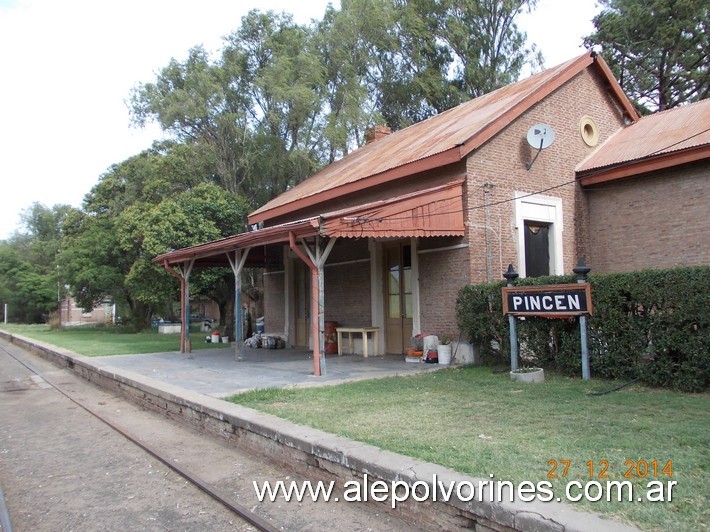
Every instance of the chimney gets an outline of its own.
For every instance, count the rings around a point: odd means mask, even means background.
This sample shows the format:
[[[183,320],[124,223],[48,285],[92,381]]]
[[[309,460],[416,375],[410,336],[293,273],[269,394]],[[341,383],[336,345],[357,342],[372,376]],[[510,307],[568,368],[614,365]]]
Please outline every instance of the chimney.
[[[369,144],[392,133],[391,129],[385,125],[376,125],[376,126],[366,129],[365,134],[365,138],[366,144]]]

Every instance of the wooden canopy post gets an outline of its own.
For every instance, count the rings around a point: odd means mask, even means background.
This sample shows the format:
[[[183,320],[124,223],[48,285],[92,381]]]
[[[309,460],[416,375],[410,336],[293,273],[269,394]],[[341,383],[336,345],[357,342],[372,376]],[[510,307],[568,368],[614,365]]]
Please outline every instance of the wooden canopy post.
[[[246,259],[251,248],[245,248],[243,255],[241,249],[235,249],[233,258],[228,252],[227,256],[235,278],[235,342],[236,346],[235,353],[235,357],[237,361],[242,359],[243,347],[243,311],[241,303],[241,275]]]
[[[311,285],[311,332],[313,344],[314,362],[314,376],[321,376],[320,356],[321,356],[319,335],[318,332],[319,322],[318,318],[319,314],[318,309],[318,268],[300,249],[296,243],[294,234],[290,231],[289,236],[289,243],[290,247],[303,262],[308,266],[311,271],[311,276],[312,280]]]
[[[329,239],[324,249],[321,249],[320,242],[320,238],[317,235],[314,252],[310,250],[305,241],[301,241],[312,262],[316,265],[317,273],[317,277],[315,280],[317,283],[317,292],[314,293],[314,300],[317,301],[318,311],[318,342],[321,355],[319,361],[321,368],[321,374],[326,374],[325,340],[324,336],[325,332],[325,326],[324,297],[325,292],[324,285],[324,265],[337,239],[333,238]]]
[[[338,238],[330,238],[324,250],[320,248],[320,237],[316,236],[316,241],[313,252],[302,238],[301,243],[309,257],[305,256],[295,241],[295,235],[291,232],[289,236],[290,247],[311,270],[311,331],[313,340],[314,356],[314,376],[320,376],[326,374],[326,362],[324,352],[324,278],[323,267],[337,239]]]
[[[181,353],[191,353],[191,347],[189,331],[190,323],[189,284],[189,279],[195,260],[191,259],[180,264],[181,282]]]
[[[185,335],[185,301],[189,296],[189,288],[187,285],[187,279],[182,271],[178,272],[171,268],[167,260],[163,260],[163,267],[167,270],[169,274],[176,278],[180,283],[180,353],[191,352],[191,348],[188,344],[190,338],[189,333]],[[195,261],[194,260],[190,263],[187,274],[189,276]],[[190,303],[188,300],[187,309],[189,315],[190,310]],[[187,326],[190,327],[190,318],[188,315],[187,322]]]

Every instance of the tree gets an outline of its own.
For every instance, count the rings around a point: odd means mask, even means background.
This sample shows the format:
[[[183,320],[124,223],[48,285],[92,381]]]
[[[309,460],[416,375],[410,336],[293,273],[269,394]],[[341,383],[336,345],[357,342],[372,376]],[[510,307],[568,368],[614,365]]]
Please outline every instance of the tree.
[[[709,3],[701,0],[600,0],[605,9],[594,18],[595,32],[585,38],[585,46],[590,47],[598,45],[625,92],[643,113],[668,109],[683,103],[707,99],[710,86],[710,43],[708,39]]]
[[[21,228],[8,240],[0,244],[0,292],[3,298],[1,303],[8,303],[12,310],[11,315],[14,320],[33,323],[39,323],[45,321],[51,311],[56,310],[58,300],[64,292],[64,285],[60,283],[61,273],[58,269],[57,259],[63,234],[62,225],[72,207],[65,205],[56,205],[50,208],[40,203],[34,203],[21,213]]]
[[[56,276],[40,273],[34,265],[21,259],[18,252],[8,243],[0,243],[0,292],[3,304],[8,304],[12,320],[27,323],[41,323],[46,321],[49,312],[56,309],[57,299],[57,293]]]
[[[446,0],[442,3],[446,6],[438,37],[446,42],[456,57],[457,70],[454,81],[468,97],[476,97],[516,81],[525,65],[540,66],[543,56],[533,47],[529,49],[525,47],[526,34],[517,29],[515,20],[524,10],[528,11],[535,7],[537,0]]]
[[[241,26],[226,38],[220,58],[213,62],[201,47],[193,48],[184,61],[171,60],[152,83],[137,84],[131,94],[131,111],[134,125],[155,121],[178,140],[196,142],[212,154],[219,182],[228,190],[247,197],[254,207],[263,204],[362,143],[366,127],[383,122],[397,130],[450,108],[464,101],[516,80],[524,64],[537,62],[539,57],[523,46],[526,37],[515,26],[515,19],[523,10],[532,8],[537,0],[343,0],[340,12],[329,6],[322,21],[309,27],[293,23],[291,15],[252,11],[241,20]]]
[[[127,305],[130,311],[126,318],[135,318],[137,324],[142,324],[150,316],[150,309],[134,298],[126,288],[123,281],[129,269],[134,257],[120,248],[118,237],[119,226],[118,219],[105,214],[101,215],[90,214],[77,210],[69,216],[65,225],[66,234],[59,259],[65,282],[70,286],[70,290],[75,300],[84,310],[89,311],[99,302],[108,298],[119,304],[119,309]]]
[[[107,296],[129,308],[128,316],[138,329],[146,326],[157,309],[169,316],[171,302],[177,299],[177,287],[173,278],[160,267],[152,263],[154,256],[168,251],[241,232],[245,227],[248,206],[244,199],[225,190],[214,183],[210,159],[200,160],[200,150],[191,144],[163,143],[112,167],[85,198],[82,210],[71,213],[64,225],[66,234],[60,259],[65,276],[78,303],[87,310]],[[198,282],[196,287],[207,292]]]
[[[344,39],[344,50],[353,60],[368,92],[368,102],[371,107],[370,120],[382,120],[395,131],[455,106],[464,101],[516,81],[525,63],[537,66],[541,61],[540,54],[524,46],[526,37],[516,26],[515,19],[521,12],[534,8],[535,0],[343,0],[341,12],[328,11],[320,30],[332,29],[334,39]]]
[[[62,229],[63,222],[72,208],[67,205],[56,205],[51,207],[35,202],[29,207],[23,210],[20,217],[21,223],[20,229],[9,240],[10,245],[18,252],[21,259],[33,265],[39,273],[56,275],[56,258],[63,234]]]
[[[251,11],[242,21],[242,26],[227,37],[221,59],[212,64],[202,47],[193,48],[184,62],[173,60],[161,71],[154,83],[139,84],[131,93],[131,110],[133,122],[139,126],[153,119],[182,141],[192,140],[205,147],[213,157],[219,182],[228,190],[248,198],[254,206],[262,204],[310,175],[320,166],[322,154],[322,69],[314,51],[311,29],[293,23],[291,16]]]
[[[419,0],[408,2],[388,0],[348,0],[341,2],[341,11],[329,10],[318,28],[322,39],[329,44],[325,58],[333,73],[347,73],[347,77],[335,77],[340,83],[347,82],[348,92],[357,84],[363,93],[359,103],[362,109],[362,117],[354,126],[355,139],[361,143],[365,127],[375,122],[384,122],[395,131],[435,114],[440,107],[453,106],[445,101],[455,89],[447,79],[446,73],[452,58],[447,50],[437,38],[439,3],[432,0]],[[339,63],[345,63],[348,70],[334,69]]]
[[[314,45],[322,62],[323,80],[322,90],[324,110],[323,137],[328,140],[323,143],[323,152],[326,156],[324,163],[331,163],[343,156],[359,144],[365,126],[373,121],[373,108],[369,105],[367,88],[363,82],[367,74],[369,57],[360,37],[361,20],[365,17],[347,16],[329,5],[321,22],[317,25],[314,35]]]
[[[186,193],[166,199],[149,211],[133,217],[129,211],[124,223],[127,229],[125,246],[136,241],[142,242],[142,256],[135,261],[126,279],[126,283],[140,299],[157,305],[161,302],[160,292],[156,287],[165,285],[167,280],[171,281],[167,288],[175,285],[173,278],[165,273],[163,269],[149,261],[154,257],[170,250],[189,246],[239,233],[244,231],[249,207],[244,199],[228,192],[214,184],[202,183]],[[231,269],[223,268],[195,271],[190,280],[192,294],[206,296],[218,303],[220,311],[220,326],[231,336],[234,320],[234,277]]]

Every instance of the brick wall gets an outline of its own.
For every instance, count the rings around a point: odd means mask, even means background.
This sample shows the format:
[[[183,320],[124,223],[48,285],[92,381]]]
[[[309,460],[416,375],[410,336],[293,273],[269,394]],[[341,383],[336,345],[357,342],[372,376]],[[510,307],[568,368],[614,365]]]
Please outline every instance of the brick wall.
[[[440,251],[434,250],[419,254],[421,317],[421,329],[423,333],[449,336],[453,339],[458,339],[459,334],[456,322],[456,301],[458,290],[467,283],[469,254],[467,248],[453,249],[442,247]]]
[[[587,240],[588,217],[586,200],[579,186],[575,182],[574,168],[595,149],[584,144],[579,131],[579,121],[585,114],[593,118],[599,128],[599,145],[623,125],[621,112],[603,87],[601,79],[592,71],[586,69],[509,125],[499,134],[471,155],[467,161],[466,206],[469,210],[467,219],[470,261],[470,283],[485,282],[487,277],[486,237],[484,228],[488,225],[493,280],[502,279],[502,274],[511,262],[519,272],[521,260],[518,256],[517,240],[523,228],[516,228],[514,192],[539,194],[562,199],[563,221],[563,273],[570,273],[580,255],[588,255]],[[529,171],[525,166],[534,159],[537,151],[528,145],[526,138],[528,129],[539,122],[551,125],[555,133],[555,140],[551,146],[543,150]],[[486,222],[484,185],[492,184],[489,197],[490,215]]]
[[[284,279],[284,271],[273,271],[264,273],[264,287],[265,331],[271,333],[281,333],[286,330],[284,300],[285,302]]]
[[[710,193],[710,169],[706,163],[697,163],[679,168],[591,187],[585,190],[589,202],[591,248],[588,262],[595,272],[612,272],[642,269],[710,264],[710,221],[707,198]]]
[[[358,327],[371,326],[372,322],[371,313],[370,265],[368,257],[367,261],[348,262],[330,264],[326,263],[325,272],[325,319],[337,321],[339,325]]]

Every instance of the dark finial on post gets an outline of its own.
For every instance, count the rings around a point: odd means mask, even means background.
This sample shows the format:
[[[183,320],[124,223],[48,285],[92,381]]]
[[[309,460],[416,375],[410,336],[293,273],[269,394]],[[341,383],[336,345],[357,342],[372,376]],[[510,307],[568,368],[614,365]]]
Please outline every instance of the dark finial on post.
[[[586,263],[584,256],[581,256],[577,265],[574,269],[573,267],[573,271],[577,276],[578,282],[583,282],[587,280],[587,276],[591,269]]]
[[[519,275],[514,269],[512,264],[513,263],[509,264],[508,270],[504,273],[503,272],[503,276],[507,281],[507,285],[512,286],[513,285],[515,280],[519,277]]]

